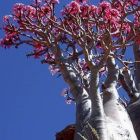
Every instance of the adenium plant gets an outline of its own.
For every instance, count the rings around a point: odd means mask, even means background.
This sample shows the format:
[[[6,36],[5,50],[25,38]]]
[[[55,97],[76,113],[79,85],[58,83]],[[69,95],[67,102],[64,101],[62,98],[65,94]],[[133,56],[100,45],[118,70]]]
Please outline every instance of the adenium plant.
[[[122,86],[128,94],[130,98],[127,103],[133,103],[139,99],[139,88],[138,83],[140,83],[139,77],[136,83],[133,77],[134,71],[139,65],[140,60],[134,53],[135,57],[126,57],[126,50],[133,47],[136,52],[140,51],[140,4],[139,0],[116,0],[102,1],[97,5],[88,2],[88,0],[73,0],[62,9],[59,15],[55,13],[56,7],[61,1],[57,0],[35,0],[29,5],[21,3],[17,3],[14,5],[12,14],[4,16],[3,19],[4,23],[3,28],[5,35],[1,40],[0,43],[3,48],[19,47],[24,44],[26,44],[32,47],[32,51],[26,55],[41,59],[42,64],[48,64],[52,75],[57,74],[62,76],[70,88],[63,91],[63,95],[66,95],[68,99],[68,104],[72,99],[76,104],[76,127],[75,140],[79,140],[82,139],[81,134],[89,140],[93,140],[95,138],[93,132],[92,137],[89,137],[90,129],[87,124],[90,123],[92,127],[94,127],[98,134],[101,140],[106,140],[113,139],[117,140],[116,137],[124,140],[127,139],[122,136],[128,132],[131,140],[135,140],[137,139],[132,126],[131,122],[127,116],[125,109],[127,105],[124,99],[120,99],[117,89]],[[113,116],[112,111],[119,112],[114,101],[117,102],[121,109],[122,114],[126,116],[121,120],[119,115],[115,117]],[[111,125],[113,120],[118,128],[119,125],[122,128],[121,133],[114,125],[110,131],[110,126],[105,123],[109,121]],[[130,121],[126,127],[123,120]],[[114,109],[110,108],[111,105],[115,107]],[[69,95],[69,89],[72,95]],[[131,62],[127,60],[131,58]],[[114,133],[116,129],[118,133]]]

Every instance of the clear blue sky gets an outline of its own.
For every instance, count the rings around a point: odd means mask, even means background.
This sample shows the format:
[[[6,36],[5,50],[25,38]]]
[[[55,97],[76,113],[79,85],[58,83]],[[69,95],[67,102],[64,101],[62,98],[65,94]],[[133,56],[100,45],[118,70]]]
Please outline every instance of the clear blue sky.
[[[0,48],[0,140],[55,140],[55,133],[63,129],[67,125],[74,122],[74,112],[75,114],[74,105],[66,105],[64,99],[60,94],[61,94],[62,89],[66,87],[62,79],[59,79],[50,75],[47,65],[42,65],[39,60],[31,59],[32,58],[27,59],[25,55],[26,55],[26,48],[21,48],[17,50],[15,49],[4,49]],[[2,21],[2,16],[6,14],[10,14],[11,10],[13,4],[17,2],[29,3],[29,0],[0,0],[0,21]],[[61,6],[64,5],[64,2],[63,2]],[[3,35],[0,33],[0,37]]]

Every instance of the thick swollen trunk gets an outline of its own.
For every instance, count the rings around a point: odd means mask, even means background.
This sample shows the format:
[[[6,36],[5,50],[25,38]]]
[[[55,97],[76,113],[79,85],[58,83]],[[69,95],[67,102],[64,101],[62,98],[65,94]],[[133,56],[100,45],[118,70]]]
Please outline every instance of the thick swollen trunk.
[[[119,96],[116,87],[117,82],[118,78],[118,70],[115,65],[114,59],[110,59],[110,61],[108,61],[108,76],[106,81],[105,84],[106,89],[104,91],[104,100],[103,102],[101,96],[98,91],[99,87],[99,75],[98,71],[95,70],[91,72],[90,87],[89,91],[80,86],[80,80],[78,75],[74,69],[68,64],[63,65],[61,68],[62,74],[64,78],[64,79],[69,85],[72,93],[75,99],[76,105],[76,128],[74,140],[84,140],[85,137],[86,139],[87,140],[137,140],[137,138],[133,129],[133,127],[126,110],[124,106],[120,103]]]
[[[75,136],[74,140],[82,140],[81,134],[83,136],[87,135],[85,128],[86,125],[91,115],[91,100],[90,100],[88,95],[86,91],[84,89],[80,92],[79,93],[79,94],[76,99],[76,129]]]
[[[76,75],[76,72],[70,64],[64,64],[66,65],[62,65],[61,68],[62,74],[65,81],[69,84],[71,92],[72,93],[76,103],[76,125],[75,138],[73,139],[77,140],[81,140],[83,139],[79,136],[84,134],[85,136],[85,132],[83,132],[85,125],[90,117],[91,115],[91,99],[90,101],[89,96],[86,90],[82,87],[81,88],[79,77],[77,73]]]
[[[128,111],[130,115],[130,117],[134,126],[134,129],[139,140],[140,140],[140,100],[139,98],[136,102],[128,106]],[[134,71],[135,82],[138,90],[140,93],[140,47],[138,45],[134,45],[133,48],[135,60],[136,61],[135,64],[135,73]]]
[[[132,124],[130,120],[127,112],[124,106],[121,104],[117,89],[116,88],[118,77],[119,71],[117,67],[115,66],[115,62],[113,58],[109,58],[107,64],[108,70],[108,74],[107,79],[105,83],[105,88],[103,98],[104,96],[104,110],[106,115],[108,132],[109,138],[109,140],[137,140],[137,138],[134,131]]]
[[[138,101],[134,103],[129,106],[128,106],[127,110],[128,108],[128,112],[129,114],[134,127],[135,132],[138,138],[138,140],[140,140],[140,100],[138,100]]]
[[[92,112],[91,117],[89,122],[93,128],[94,128],[97,133],[98,138],[101,140],[108,140],[107,133],[105,118],[105,116],[103,106],[103,102],[100,94],[99,93],[99,73],[97,69],[95,68],[92,72],[91,70],[91,74],[90,89],[89,94],[91,99],[92,105]],[[95,139],[90,139],[93,140]]]

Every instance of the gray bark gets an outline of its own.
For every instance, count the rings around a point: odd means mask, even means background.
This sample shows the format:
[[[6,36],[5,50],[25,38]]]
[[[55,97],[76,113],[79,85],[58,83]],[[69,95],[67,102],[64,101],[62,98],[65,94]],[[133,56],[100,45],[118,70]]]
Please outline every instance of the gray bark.
[[[133,126],[130,120],[127,112],[123,105],[120,102],[120,101],[117,89],[116,89],[119,72],[119,69],[115,65],[115,61],[114,59],[110,57],[107,62],[108,72],[107,81],[106,79],[105,85],[106,89],[105,89],[103,97],[104,97],[104,110],[107,117],[107,126],[109,135],[109,139],[112,140],[137,140],[137,138],[134,131]]]
[[[135,69],[134,73],[136,84],[138,90],[140,91],[140,46],[135,44],[133,47],[133,49],[135,60],[136,61],[135,64]]]
[[[99,70],[95,67],[91,72],[90,90],[89,93],[91,99],[92,105],[92,113],[89,123],[90,121],[91,126],[96,130],[100,140],[108,140],[107,133],[105,118],[105,115],[103,107],[103,103],[101,97],[101,95],[99,93],[99,72],[98,72]]]
[[[61,66],[61,70],[64,80],[69,84],[70,88],[71,91],[75,99],[76,105],[76,129],[75,138],[73,139],[78,140],[82,140],[80,136],[78,134],[79,132],[82,136],[83,132],[83,129],[86,123],[90,117],[91,115],[91,99],[90,101],[89,96],[86,90],[80,85],[80,81],[78,76],[75,71],[71,65],[66,63],[66,64]]]
[[[119,75],[123,75],[122,76],[120,76],[124,78],[118,80],[123,80],[123,81],[122,85],[125,90],[130,98],[130,103],[132,103],[138,100],[140,95],[138,90],[137,89],[133,76],[131,73],[131,71],[125,68],[124,68]]]
[[[132,104],[127,107],[129,108],[127,108],[130,115],[131,120],[134,126],[134,129],[139,140],[140,138],[140,99],[137,100],[137,101]],[[134,45],[133,48],[135,60],[136,61],[135,64],[135,70],[134,75],[135,79],[135,83],[139,92],[140,92],[140,49],[139,45]]]
[[[74,140],[83,140],[82,136],[83,136],[88,140],[100,140],[137,140],[131,121],[127,112],[124,106],[121,104],[117,89],[116,89],[119,72],[118,68],[115,65],[115,61],[111,58],[109,58],[107,63],[108,71],[108,75],[105,84],[105,88],[104,92],[103,101],[100,94],[99,93],[99,74],[97,69],[92,70],[91,73],[90,85],[89,92],[80,85],[80,80],[78,76],[73,68],[70,64],[66,64],[61,66],[61,69],[64,80],[69,84],[71,91],[75,99],[76,105],[76,131]],[[95,131],[93,132],[89,126],[90,124]]]

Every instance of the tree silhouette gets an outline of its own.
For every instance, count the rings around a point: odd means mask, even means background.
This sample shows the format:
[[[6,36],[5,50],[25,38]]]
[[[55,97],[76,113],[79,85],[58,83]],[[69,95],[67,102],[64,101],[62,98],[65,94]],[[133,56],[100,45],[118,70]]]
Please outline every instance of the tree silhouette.
[[[138,123],[140,123],[138,116],[140,114],[138,110],[139,108],[140,72],[140,11],[139,0],[116,0],[102,1],[96,6],[86,0],[78,0],[72,1],[64,7],[60,13],[61,16],[55,13],[57,4],[59,4],[59,0],[35,0],[31,5],[27,5],[20,3],[14,4],[12,15],[3,16],[4,24],[3,28],[6,36],[0,41],[1,46],[4,48],[9,48],[13,46],[17,48],[26,43],[32,47],[32,51],[27,54],[27,56],[32,56],[36,58],[40,58],[42,63],[48,64],[52,74],[57,74],[62,77],[69,86],[69,90],[65,90],[64,94],[67,96],[68,102],[73,101],[76,103],[76,118],[75,133],[74,140],[81,140],[83,139],[92,140],[98,139],[103,140],[137,140],[137,136],[140,139],[139,129],[140,130]],[[128,99],[125,97],[121,97],[118,92],[119,88],[124,88],[129,97]],[[131,48],[131,55],[126,55]],[[129,119],[128,112],[129,112],[132,120]],[[133,122],[135,128],[135,132],[131,121]]]

